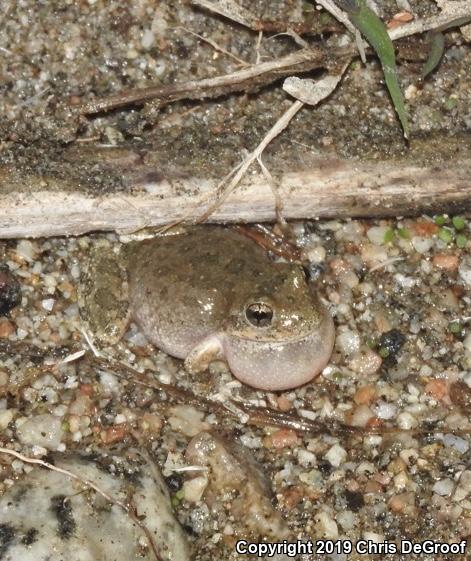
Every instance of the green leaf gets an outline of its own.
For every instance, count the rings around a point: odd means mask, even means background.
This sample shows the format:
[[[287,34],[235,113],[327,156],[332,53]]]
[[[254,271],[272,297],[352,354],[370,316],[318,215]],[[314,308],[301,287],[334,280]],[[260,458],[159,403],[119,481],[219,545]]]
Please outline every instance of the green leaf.
[[[440,62],[444,52],[445,44],[445,39],[443,34],[439,32],[432,34],[429,54],[426,62],[422,70],[421,76],[423,80],[428,75],[437,67]]]
[[[456,237],[456,244],[458,248],[463,249],[467,246],[468,240],[466,236],[462,234],[458,234]]]
[[[456,216],[452,218],[452,223],[455,229],[458,230],[462,230],[466,226],[466,222],[463,217],[459,216]]]
[[[440,228],[439,232],[438,233],[438,237],[443,241],[448,244],[452,242],[454,238],[454,234],[453,231],[448,228],[444,227],[446,228]]]
[[[405,228],[398,228],[397,232],[398,236],[402,238],[403,239],[410,239],[410,232]]]
[[[365,0],[355,0],[357,8],[349,12],[350,19],[353,24],[364,36],[379,57],[382,66],[385,82],[388,89],[396,111],[402,126],[405,139],[409,137],[409,124],[404,102],[404,98],[398,80],[394,48],[385,25],[379,17],[366,5]]]
[[[442,226],[446,223],[447,219],[447,217],[443,215],[439,215],[434,217],[435,224],[439,225],[437,226]]]
[[[392,228],[388,228],[385,233],[384,236],[384,241],[385,243],[389,243],[393,241],[394,237],[394,231]]]

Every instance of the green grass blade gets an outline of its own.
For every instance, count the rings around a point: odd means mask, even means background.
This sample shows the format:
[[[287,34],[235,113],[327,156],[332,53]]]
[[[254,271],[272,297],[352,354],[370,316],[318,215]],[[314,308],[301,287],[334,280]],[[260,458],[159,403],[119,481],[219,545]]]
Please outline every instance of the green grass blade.
[[[404,102],[404,97],[398,80],[394,48],[385,25],[379,17],[365,4],[365,0],[356,0],[356,4],[357,8],[349,12],[350,19],[355,26],[363,35],[379,57],[382,66],[385,82],[391,97],[394,106],[402,126],[405,139],[409,137],[409,124]]]
[[[422,70],[421,76],[423,80],[428,74],[429,74],[437,67],[440,62],[444,52],[445,44],[445,39],[442,33],[438,32],[432,34],[430,49],[428,57],[426,62]]]

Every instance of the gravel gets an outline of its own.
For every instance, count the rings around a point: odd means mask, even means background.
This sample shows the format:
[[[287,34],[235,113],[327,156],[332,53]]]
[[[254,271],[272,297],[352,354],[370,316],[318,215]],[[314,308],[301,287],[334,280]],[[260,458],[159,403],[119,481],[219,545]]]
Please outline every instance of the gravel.
[[[272,397],[235,383],[227,370],[214,366],[202,376],[189,377],[179,362],[150,347],[134,325],[119,345],[108,352],[163,381],[206,398],[241,399],[326,423],[327,429],[339,423],[358,425],[359,432],[336,435],[250,426],[218,413],[194,412],[183,402],[176,411],[168,395],[128,381],[78,355],[67,363],[63,360],[84,349],[90,355],[78,318],[77,289],[83,261],[100,236],[0,242],[1,260],[18,286],[0,309],[0,445],[42,459],[53,450],[90,453],[101,447],[144,448],[165,474],[173,506],[193,548],[195,561],[235,560],[234,542],[240,535],[232,508],[235,497],[230,491],[221,499],[209,493],[206,477],[181,471],[191,466],[185,457],[192,426],[226,434],[227,440],[241,442],[246,456],[256,458],[273,493],[263,490],[268,505],[279,512],[292,540],[322,538],[381,541],[400,539],[454,541],[471,537],[469,432],[471,428],[469,396],[457,382],[471,388],[471,228],[467,216],[458,247],[457,231],[447,216],[439,226],[432,217],[379,220],[328,220],[293,224],[298,241],[309,258],[316,289],[334,317],[339,335],[336,350],[323,374],[307,386]],[[256,37],[244,29],[177,0],[171,10],[168,3],[145,0],[127,5],[120,2],[63,3],[62,9],[51,9],[52,4],[24,0],[9,14],[0,39],[2,75],[7,83],[1,98],[2,162],[62,177],[86,190],[94,180],[90,173],[71,175],[66,161],[53,159],[59,146],[79,140],[84,148],[93,139],[102,144],[133,143],[155,146],[156,163],[184,174],[197,170],[218,175],[240,161],[240,155],[257,144],[289,102],[281,91],[268,89],[258,96],[230,96],[213,104],[183,103],[153,112],[151,106],[78,121],[63,111],[70,101],[110,94],[122,89],[213,76],[235,68],[235,63],[181,28],[181,23],[213,40],[237,56],[254,62]],[[303,110],[263,156],[270,171],[307,160],[330,144],[340,155],[379,158],[403,153],[404,146],[377,63],[369,61],[365,70],[353,64],[342,88],[316,111]],[[410,87],[408,103],[414,134],[460,133],[469,129],[468,47],[458,44],[444,55],[442,66],[415,90]],[[0,495],[8,498],[31,466],[1,454]],[[261,47],[262,59],[284,55],[297,47],[286,37],[278,41],[264,36]],[[400,79],[410,86],[417,76],[417,62],[402,63]],[[293,2],[297,22],[314,6]],[[410,4],[420,12],[438,9],[432,0]],[[266,15],[266,2],[244,3],[261,17]],[[396,1],[383,3],[387,18],[397,12]],[[381,561],[408,561],[408,556],[384,554]],[[273,2],[276,17],[283,17],[285,4]],[[374,95],[363,96],[367,82]],[[431,561],[426,555],[416,555],[416,561]],[[456,94],[454,109],[445,104]],[[318,561],[325,556],[312,556],[302,561]],[[102,235],[118,246],[117,237]],[[380,338],[395,332],[392,340]]]

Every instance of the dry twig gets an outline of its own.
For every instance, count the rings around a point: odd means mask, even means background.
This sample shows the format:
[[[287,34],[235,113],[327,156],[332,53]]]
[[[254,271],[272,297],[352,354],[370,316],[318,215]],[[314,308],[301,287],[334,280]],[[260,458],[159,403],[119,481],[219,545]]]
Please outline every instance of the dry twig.
[[[186,404],[211,413],[215,413],[225,416],[230,415],[238,421],[246,424],[258,426],[273,426],[281,428],[289,428],[307,434],[327,434],[340,437],[351,436],[363,436],[371,434],[377,434],[381,435],[406,433],[415,435],[430,434],[431,430],[418,428],[408,430],[394,427],[375,427],[369,428],[346,425],[337,422],[330,419],[326,422],[314,420],[294,414],[274,410],[267,407],[257,407],[241,401],[232,400],[226,403],[208,399],[173,385],[163,383],[140,372],[128,365],[114,360],[94,357],[90,357],[89,361],[96,366],[132,383],[144,386],[166,394]],[[471,431],[444,428],[437,430],[441,433],[464,435],[469,435]]]
[[[326,67],[340,63],[354,52],[351,46],[333,51],[327,51],[323,49],[304,49],[288,55],[279,59],[261,63],[225,75],[164,86],[155,86],[123,92],[100,99],[89,101],[74,108],[80,113],[88,115],[111,110],[134,104],[141,105],[151,100],[156,99],[163,105],[184,99],[197,99],[214,98],[231,93],[255,91],[259,87],[269,84],[278,79],[289,75],[306,72],[314,69]]]
[[[163,105],[184,99],[198,99],[213,98],[230,93],[244,91],[253,91],[280,78],[297,74],[319,68],[327,68],[343,62],[355,53],[355,47],[351,45],[343,48],[328,51],[320,48],[304,49],[276,60],[265,62],[231,73],[217,77],[185,82],[179,84],[166,86],[155,86],[123,92],[99,99],[89,101],[74,107],[79,113],[90,115],[134,104],[141,105],[155,98]],[[462,25],[471,18],[471,9],[467,0],[463,2],[457,2],[453,10],[443,10],[440,14],[414,21],[389,31],[392,41],[434,29],[442,29]]]
[[[297,112],[302,108],[303,103],[297,100],[291,106],[282,116],[268,132],[253,152],[251,152],[243,162],[234,176],[229,185],[222,185],[219,189],[215,191],[214,195],[216,199],[210,206],[201,216],[197,222],[204,222],[227,198],[240,182],[252,163],[260,157],[262,153],[271,141],[283,131],[288,125]]]

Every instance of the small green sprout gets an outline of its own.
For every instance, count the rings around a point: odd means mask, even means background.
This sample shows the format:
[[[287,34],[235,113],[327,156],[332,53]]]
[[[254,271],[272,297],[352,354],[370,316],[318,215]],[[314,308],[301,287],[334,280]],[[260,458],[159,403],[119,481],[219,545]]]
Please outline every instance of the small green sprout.
[[[389,243],[393,241],[394,239],[394,231],[392,228],[388,228],[385,233],[384,236],[384,243]]]
[[[438,237],[444,242],[448,244],[452,242],[454,238],[454,234],[453,231],[448,228],[440,228],[439,232],[438,233]]]
[[[439,226],[443,226],[447,221],[447,216],[443,215],[436,215],[434,219],[435,224]]]
[[[466,225],[465,219],[459,216],[456,216],[452,218],[452,223],[455,229],[458,230],[463,230]]]
[[[462,328],[461,323],[458,321],[454,321],[449,324],[449,331],[454,334],[459,334]]]
[[[468,242],[468,240],[466,236],[460,233],[456,235],[456,244],[459,249],[462,249],[466,247]]]
[[[380,347],[378,351],[379,356],[384,359],[388,357],[390,353],[389,349],[386,347]]]
[[[397,230],[397,234],[400,238],[405,239],[410,239],[410,233],[408,229],[404,228],[398,228]]]

